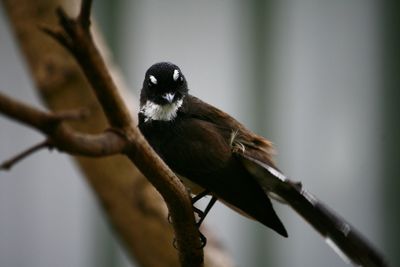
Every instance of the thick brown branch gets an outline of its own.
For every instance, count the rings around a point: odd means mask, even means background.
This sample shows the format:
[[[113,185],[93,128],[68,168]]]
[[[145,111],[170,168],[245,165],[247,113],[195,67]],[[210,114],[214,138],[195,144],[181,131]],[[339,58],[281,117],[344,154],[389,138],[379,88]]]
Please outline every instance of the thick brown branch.
[[[119,156],[112,156],[94,160],[86,157],[74,157],[75,161],[84,173],[83,177],[93,190],[101,205],[107,218],[115,231],[120,237],[125,250],[141,266],[179,266],[178,254],[171,244],[174,237],[171,228],[166,219],[167,215],[165,204],[161,197],[151,185],[127,158]],[[22,58],[26,60],[27,68],[31,75],[36,91],[48,108],[55,111],[75,109],[77,107],[85,107],[90,109],[90,120],[67,123],[76,131],[89,133],[98,132],[108,126],[100,106],[84,77],[68,53],[59,46],[50,38],[36,30],[38,25],[52,25],[51,31],[58,29],[56,34],[61,34],[63,38],[70,39],[60,27],[52,27],[56,24],[54,13],[56,7],[62,5],[68,11],[75,10],[78,0],[41,0],[37,1],[25,0],[2,0],[3,7],[10,20],[10,24],[22,53]],[[213,234],[208,233],[207,240],[205,266],[234,266],[229,257]],[[113,75],[120,76],[112,61],[106,46],[101,40],[101,35],[98,31],[94,31],[94,37],[106,60],[107,68],[112,71]],[[125,102],[129,98],[130,108],[135,108],[139,103],[126,91],[123,95]],[[123,79],[116,79],[119,89],[125,89]]]
[[[199,234],[195,224],[191,202],[186,190],[180,181],[162,160],[157,155],[134,125],[128,110],[119,94],[117,89],[99,52],[94,44],[90,31],[85,28],[90,22],[90,13],[87,8],[90,7],[90,0],[83,0],[81,7],[86,10],[81,10],[80,15],[75,20],[68,17],[62,9],[58,9],[59,21],[64,30],[64,34],[67,34],[72,45],[66,48],[71,51],[93,88],[111,126],[120,130],[124,133],[130,144],[129,149],[125,151],[128,156],[156,188],[161,193],[167,204],[171,215],[176,236],[182,266],[203,266],[203,251],[201,247]]]
[[[195,225],[193,211],[190,199],[183,184],[176,178],[175,174],[171,172],[167,165],[163,162],[153,150],[141,134],[130,132],[127,136],[135,138],[135,142],[130,143],[132,146],[127,153],[128,157],[136,164],[141,171],[157,189],[166,201],[170,214],[176,237],[177,246],[180,253],[180,257],[182,266],[203,266],[203,251],[201,245],[197,228]]]

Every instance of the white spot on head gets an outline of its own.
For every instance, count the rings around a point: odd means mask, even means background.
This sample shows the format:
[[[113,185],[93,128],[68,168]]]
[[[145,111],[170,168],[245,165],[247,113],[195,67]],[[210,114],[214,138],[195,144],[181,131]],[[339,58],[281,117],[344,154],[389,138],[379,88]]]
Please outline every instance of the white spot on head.
[[[173,75],[173,80],[176,81],[177,81],[177,80],[179,77],[179,70],[175,69]]]
[[[150,75],[149,77],[151,84],[152,82],[155,86],[157,83],[157,79],[152,75]]]

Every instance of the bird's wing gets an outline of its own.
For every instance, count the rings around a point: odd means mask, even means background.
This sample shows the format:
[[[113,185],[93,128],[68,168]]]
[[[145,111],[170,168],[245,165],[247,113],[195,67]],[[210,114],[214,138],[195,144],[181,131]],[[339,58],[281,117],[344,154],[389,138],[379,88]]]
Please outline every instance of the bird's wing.
[[[246,147],[257,148],[253,153],[258,153],[258,157],[261,158],[270,165],[274,166],[272,158],[274,152],[272,143],[264,138],[253,133],[244,126],[242,124],[226,113],[217,108],[202,101],[194,96],[188,95],[183,107],[183,112],[190,116],[209,122],[219,127],[229,141],[233,151],[239,151]]]
[[[267,194],[289,205],[313,227],[317,231],[323,236],[325,240],[344,260],[357,266],[372,267],[381,267],[388,266],[384,259],[370,243],[351,225],[311,194],[303,188],[302,184],[288,179],[276,168],[272,159],[273,149],[272,144],[264,138],[253,133],[248,130],[241,124],[224,112],[203,102],[201,105],[190,105],[202,110],[195,110],[190,113],[199,115],[203,119],[213,123],[230,131],[229,141],[231,145],[233,153],[241,160],[245,167]],[[189,96],[191,101],[202,101],[192,96]]]

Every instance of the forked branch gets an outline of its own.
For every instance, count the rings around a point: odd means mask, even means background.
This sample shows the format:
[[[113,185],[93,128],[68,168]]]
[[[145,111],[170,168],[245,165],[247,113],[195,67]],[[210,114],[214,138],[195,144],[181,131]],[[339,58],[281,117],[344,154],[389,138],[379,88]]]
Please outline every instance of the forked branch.
[[[110,154],[123,153],[134,163],[162,195],[168,206],[176,236],[177,245],[182,266],[203,266],[203,252],[197,227],[196,227],[190,198],[185,188],[175,175],[158,156],[153,150],[138,130],[131,117],[109,73],[105,63],[94,43],[89,29],[90,23],[91,0],[83,0],[79,15],[75,19],[68,16],[61,7],[57,9],[57,15],[59,19],[59,27],[53,27],[46,26],[41,28],[69,51],[70,51],[84,73],[103,109],[112,130],[96,135],[87,135],[74,132],[61,121],[56,114],[51,114],[34,109],[19,103],[26,110],[20,114],[9,109],[4,109],[0,111],[17,120],[35,128],[46,134],[55,147],[68,153],[91,156],[100,156]]]
[[[0,165],[0,170],[8,170],[16,163],[40,149],[46,147],[51,148],[53,147],[71,154],[86,155],[86,156],[97,157],[107,156],[122,153],[128,143],[124,137],[116,131],[107,130],[102,133],[92,135],[79,133],[74,131],[63,122],[66,120],[72,120],[85,118],[88,113],[84,110],[74,110],[55,113],[45,112],[8,97],[0,93],[0,113],[19,122],[35,128],[47,136],[45,141],[34,146],[7,160]]]

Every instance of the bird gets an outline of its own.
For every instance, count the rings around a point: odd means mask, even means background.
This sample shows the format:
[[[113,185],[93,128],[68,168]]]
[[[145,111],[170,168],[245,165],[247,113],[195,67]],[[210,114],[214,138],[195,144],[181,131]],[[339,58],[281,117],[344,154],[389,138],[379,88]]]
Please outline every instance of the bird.
[[[289,206],[305,219],[346,262],[359,266],[376,267],[387,266],[384,258],[360,232],[304,188],[302,183],[287,178],[278,168],[273,159],[274,149],[272,143],[265,138],[252,132],[230,115],[190,94],[186,78],[178,66],[170,62],[158,62],[149,67],[145,74],[140,96],[140,108],[138,114],[138,128],[155,151],[161,158],[181,180],[193,196],[193,203],[207,195],[212,195],[211,200],[204,211],[194,208],[200,217],[198,227],[201,223],[217,199],[239,213],[261,223],[284,237],[288,237],[288,233],[273,207],[271,199]]]

